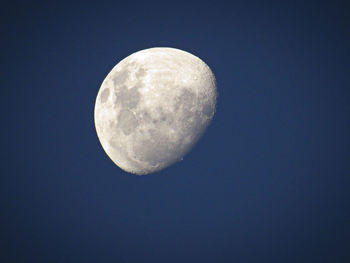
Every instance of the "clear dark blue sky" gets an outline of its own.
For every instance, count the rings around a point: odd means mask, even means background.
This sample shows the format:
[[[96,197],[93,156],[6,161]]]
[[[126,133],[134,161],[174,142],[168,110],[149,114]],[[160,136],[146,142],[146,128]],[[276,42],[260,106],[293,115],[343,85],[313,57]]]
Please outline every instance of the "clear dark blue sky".
[[[350,10],[345,1],[214,1],[210,2],[146,1],[83,2],[45,1],[9,1],[1,5],[1,137],[0,218],[1,262],[84,262],[151,263],[164,262],[239,263],[258,262],[350,262],[350,31]],[[195,148],[180,163],[153,175],[140,177],[127,174],[113,164],[104,152],[96,136],[93,119],[94,101],[101,83],[106,75],[117,62],[133,52],[156,46],[179,48],[199,56],[211,67],[217,78],[219,95],[217,111],[213,123]]]

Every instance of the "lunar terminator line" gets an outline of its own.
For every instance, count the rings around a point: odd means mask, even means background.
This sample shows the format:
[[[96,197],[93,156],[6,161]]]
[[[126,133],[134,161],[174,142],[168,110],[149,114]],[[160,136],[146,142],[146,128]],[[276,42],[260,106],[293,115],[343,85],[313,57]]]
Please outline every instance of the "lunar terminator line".
[[[94,114],[96,131],[103,148],[112,161],[122,169],[128,172],[140,175],[147,174],[161,170],[182,159],[185,154],[192,148],[204,132],[211,121],[215,112],[217,94],[215,77],[209,67],[197,57],[187,52],[172,48],[150,48],[132,54],[121,61],[114,67],[104,80],[97,95]]]

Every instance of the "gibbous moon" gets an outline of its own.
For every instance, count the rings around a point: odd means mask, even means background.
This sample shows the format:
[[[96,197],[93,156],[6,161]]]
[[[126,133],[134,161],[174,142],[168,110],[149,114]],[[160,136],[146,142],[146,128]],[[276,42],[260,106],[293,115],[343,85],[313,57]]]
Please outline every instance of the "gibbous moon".
[[[96,129],[98,137],[105,152],[116,165],[127,172],[139,175],[143,175],[162,170],[180,160],[195,144],[207,128],[215,112],[217,94],[215,77],[209,67],[199,58],[187,52],[172,48],[150,48],[132,54],[117,64],[105,78],[100,88],[96,99],[94,115]]]

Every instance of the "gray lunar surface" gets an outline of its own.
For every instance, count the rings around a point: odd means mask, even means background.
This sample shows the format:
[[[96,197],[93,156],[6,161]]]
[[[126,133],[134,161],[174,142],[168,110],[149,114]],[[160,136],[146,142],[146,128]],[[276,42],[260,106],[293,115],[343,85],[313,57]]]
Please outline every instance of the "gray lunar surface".
[[[197,57],[187,52],[172,48],[151,48],[131,54],[116,65],[105,78],[100,88],[96,99],[94,116],[97,135],[105,152],[115,164],[125,171],[135,174],[142,175],[147,174],[161,170],[182,159],[185,154],[192,148],[206,129],[212,119],[215,112],[217,94],[215,77],[209,67]]]

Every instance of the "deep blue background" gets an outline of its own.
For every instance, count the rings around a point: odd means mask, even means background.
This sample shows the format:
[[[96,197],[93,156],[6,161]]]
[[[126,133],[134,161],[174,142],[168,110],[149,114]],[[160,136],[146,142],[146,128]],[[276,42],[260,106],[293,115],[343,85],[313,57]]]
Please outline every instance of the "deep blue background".
[[[229,262],[350,262],[350,53],[350,10],[345,1],[314,2],[278,1],[177,2],[131,2],[59,3],[12,1],[1,5],[1,178],[1,230],[1,262]],[[217,110],[213,123],[195,148],[179,163],[159,173],[141,177],[128,174],[119,169],[105,154],[96,136],[93,118],[95,97],[104,78],[116,63],[133,52],[156,46],[163,46],[179,48],[197,55],[211,67],[217,78],[219,95]]]

